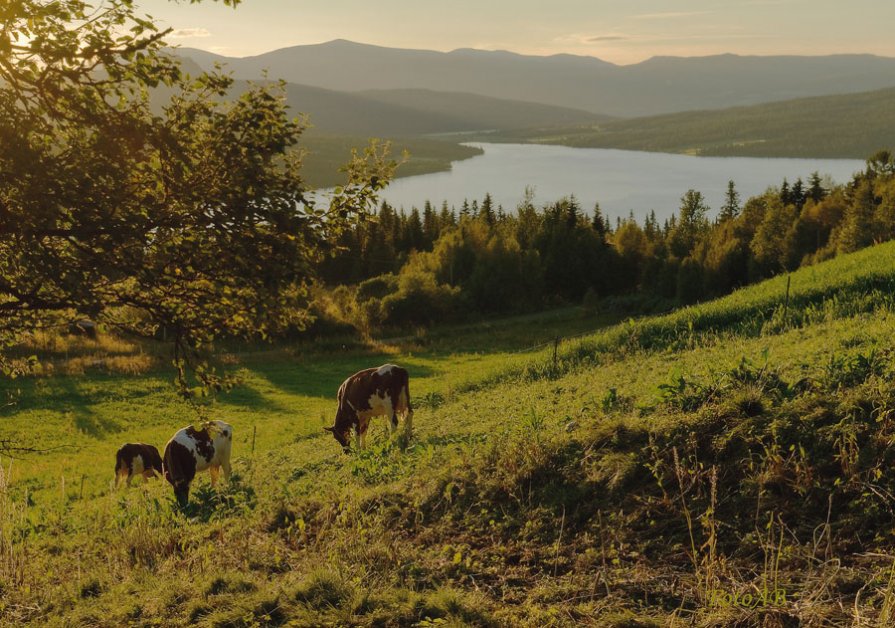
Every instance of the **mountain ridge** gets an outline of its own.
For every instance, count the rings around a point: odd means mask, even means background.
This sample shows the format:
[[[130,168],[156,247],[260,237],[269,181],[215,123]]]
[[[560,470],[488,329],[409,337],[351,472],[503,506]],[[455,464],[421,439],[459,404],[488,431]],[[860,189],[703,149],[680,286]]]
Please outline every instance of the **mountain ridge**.
[[[895,86],[895,58],[856,53],[816,56],[784,55],[740,55],[728,53],[695,57],[657,56],[631,65],[616,65],[595,57],[562,53],[548,56],[527,55],[510,51],[488,51],[465,47],[448,52],[431,50],[393,48],[342,40],[316,44],[292,46],[249,57],[227,57],[193,48],[177,48],[177,54],[192,58],[206,70],[220,62],[239,79],[259,79],[267,69],[268,75],[288,82],[346,92],[359,92],[376,89],[423,89],[464,93],[571,108],[618,117],[634,117],[757,104],[795,98],[861,92]]]

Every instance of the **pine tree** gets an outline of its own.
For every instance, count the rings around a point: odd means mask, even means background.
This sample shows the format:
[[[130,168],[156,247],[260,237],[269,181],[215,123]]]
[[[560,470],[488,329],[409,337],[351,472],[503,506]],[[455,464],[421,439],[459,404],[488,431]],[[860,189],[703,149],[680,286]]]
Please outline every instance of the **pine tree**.
[[[601,239],[605,241],[607,233],[607,225],[602,213],[599,203],[595,203],[591,224],[594,230],[600,237]]]
[[[438,237],[440,229],[438,216],[428,199],[424,204],[422,231],[423,231],[423,237],[422,248],[425,250],[431,250],[433,244]]]
[[[722,223],[735,218],[740,214],[740,197],[733,180],[729,180],[724,203],[721,207],[718,218],[718,222]]]
[[[781,202],[785,205],[792,204],[790,186],[786,178],[784,178],[780,190],[779,197]]]
[[[798,178],[792,188],[790,197],[791,199],[791,203],[797,207],[795,208],[801,209],[804,205],[807,198],[803,183],[801,178]]]
[[[816,171],[811,174],[809,181],[809,188],[807,194],[807,196],[817,203],[821,201],[827,195],[827,191],[823,187],[821,178],[818,172]]]
[[[404,234],[405,250],[414,250],[418,251],[423,250],[425,239],[423,224],[421,219],[419,210],[414,206],[409,216],[407,217],[404,228]]]
[[[446,200],[444,200],[438,217],[439,227],[439,234],[445,229],[456,224],[456,216],[450,209]]]

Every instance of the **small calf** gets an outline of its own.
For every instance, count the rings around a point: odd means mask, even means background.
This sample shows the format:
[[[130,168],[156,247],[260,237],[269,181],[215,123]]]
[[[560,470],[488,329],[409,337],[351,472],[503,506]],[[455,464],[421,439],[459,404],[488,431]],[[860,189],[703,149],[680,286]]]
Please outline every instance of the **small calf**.
[[[162,460],[158,450],[155,446],[142,443],[126,443],[116,452],[115,479],[115,485],[117,489],[122,478],[126,478],[126,482],[129,487],[133,476],[142,476],[145,480],[162,474]]]
[[[197,472],[209,469],[212,486],[216,484],[219,472],[222,468],[225,479],[229,480],[231,469],[230,462],[233,428],[223,421],[215,420],[202,424],[200,431],[191,426],[183,428],[177,432],[166,445],[163,463],[164,476],[173,487],[175,496],[182,507],[188,503],[190,485]]]

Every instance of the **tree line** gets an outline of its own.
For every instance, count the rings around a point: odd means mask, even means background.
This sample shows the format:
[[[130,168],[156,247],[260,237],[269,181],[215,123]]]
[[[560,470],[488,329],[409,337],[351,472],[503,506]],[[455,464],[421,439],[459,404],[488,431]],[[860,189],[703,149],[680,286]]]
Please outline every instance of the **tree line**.
[[[332,288],[327,295],[338,317],[364,329],[452,322],[489,314],[521,312],[563,303],[597,303],[609,297],[658,299],[670,306],[717,297],[744,285],[895,237],[895,159],[889,151],[879,151],[848,183],[835,185],[814,173],[807,180],[787,181],[743,202],[733,181],[729,183],[724,203],[713,220],[702,193],[690,189],[683,195],[677,213],[660,223],[652,211],[641,223],[632,216],[608,222],[598,205],[587,213],[573,196],[537,208],[529,192],[513,213],[495,205],[490,195],[457,208],[426,203],[422,210],[400,211],[383,202],[375,213],[341,233],[333,255],[323,262],[319,277]]]

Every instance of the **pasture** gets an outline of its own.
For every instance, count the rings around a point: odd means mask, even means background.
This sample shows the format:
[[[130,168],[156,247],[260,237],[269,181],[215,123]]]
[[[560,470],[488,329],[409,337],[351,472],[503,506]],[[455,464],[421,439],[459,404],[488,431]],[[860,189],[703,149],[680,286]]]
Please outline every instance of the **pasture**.
[[[239,385],[207,402],[207,415],[234,425],[233,482],[218,495],[198,476],[187,511],[178,511],[163,480],[112,492],[114,451],[125,440],[159,445],[196,416],[174,393],[170,373],[152,356],[127,376],[126,361],[103,363],[87,345],[83,374],[26,377],[13,382],[0,418],[1,433],[49,451],[3,461],[0,513],[0,617],[5,622],[56,625],[348,625],[369,626],[498,625],[612,626],[687,625],[886,625],[895,610],[892,522],[894,482],[889,476],[895,430],[895,354],[895,244],[865,249],[673,314],[615,323],[574,310],[446,330],[371,346],[226,347],[220,365],[238,373]],[[385,439],[384,421],[374,421],[368,450],[345,456],[323,426],[332,424],[336,389],[347,374],[388,360],[410,370],[416,437],[405,451]],[[594,333],[561,345],[554,360],[552,337]],[[56,354],[60,373],[74,357]],[[132,357],[150,349],[137,347],[118,351]]]

